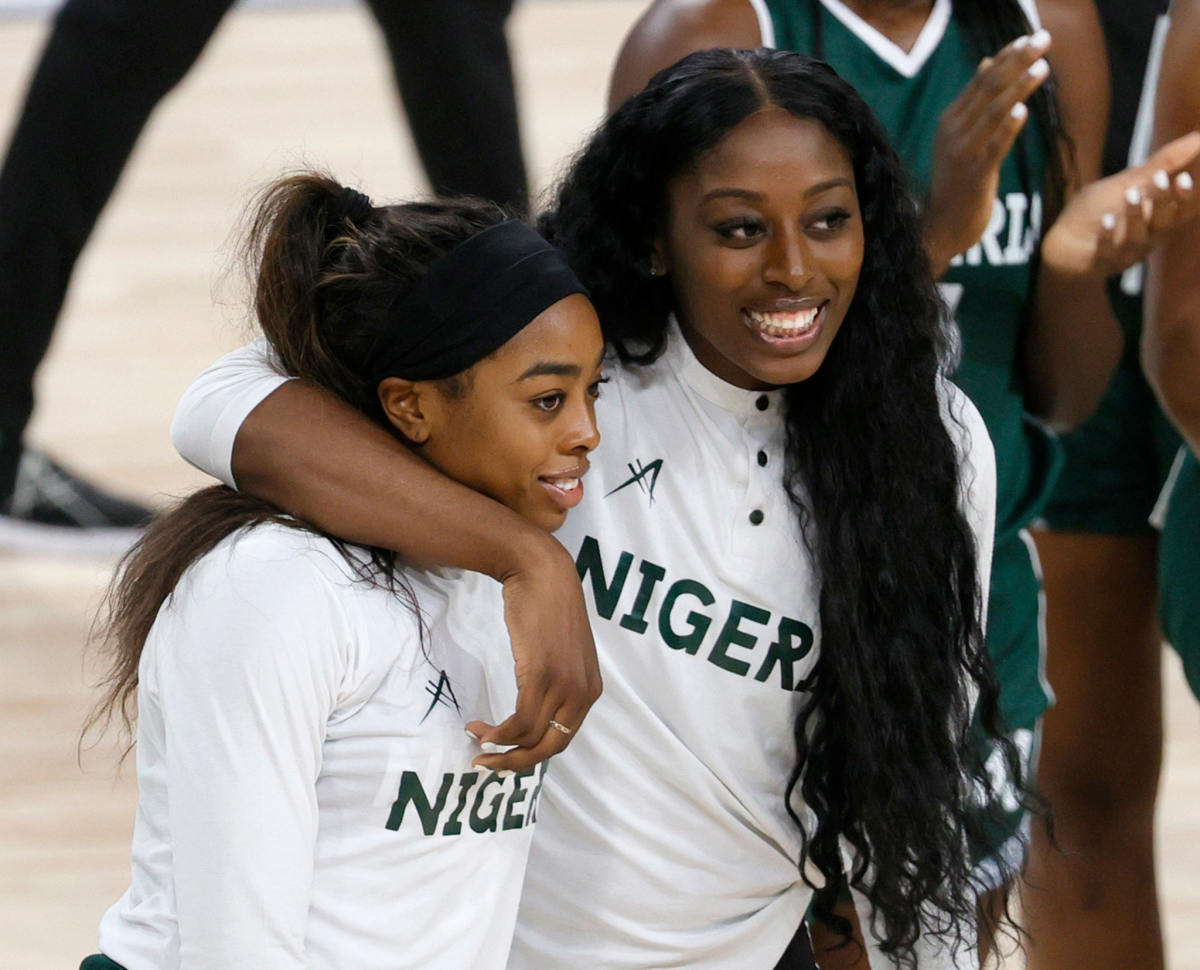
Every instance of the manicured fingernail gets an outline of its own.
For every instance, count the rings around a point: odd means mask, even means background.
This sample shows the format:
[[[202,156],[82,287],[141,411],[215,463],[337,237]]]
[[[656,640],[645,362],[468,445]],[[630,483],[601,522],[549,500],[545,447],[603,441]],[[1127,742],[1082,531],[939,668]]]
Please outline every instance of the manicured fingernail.
[[[1132,186],[1125,190],[1124,197],[1127,203],[1132,206],[1140,204],[1141,198],[1140,190],[1136,186]]]
[[[1166,171],[1160,170],[1154,174],[1152,181],[1159,190],[1165,191],[1170,188],[1170,178]]]
[[[464,731],[466,735],[476,741],[480,741],[480,737],[469,729],[470,728],[465,728]]]
[[[1194,182],[1192,176],[1187,172],[1182,172],[1177,176],[1175,181],[1178,188],[1185,191],[1191,191],[1194,187]]]
[[[491,742],[481,742],[481,747],[486,754],[494,754],[503,752],[502,746]]]
[[[1043,78],[1049,74],[1050,70],[1050,65],[1043,57],[1030,66],[1027,72],[1030,77],[1037,79]]]
[[[504,769],[496,772],[498,778],[503,779],[507,779],[515,774],[514,770]]]
[[[1030,38],[1027,34],[1018,38],[1013,45],[1016,51],[1024,50],[1030,43]]]
[[[1043,28],[1034,33],[1030,38],[1030,42],[1033,46],[1043,48],[1048,47],[1051,41],[1051,36],[1048,30]]]
[[[1101,217],[1101,224],[1104,229],[1110,231],[1114,229],[1116,222],[1115,218],[1112,214],[1106,213]]]
[[[1024,120],[1028,114],[1028,109],[1024,102],[1016,102],[1010,110],[1010,115],[1013,119],[1020,120]]]

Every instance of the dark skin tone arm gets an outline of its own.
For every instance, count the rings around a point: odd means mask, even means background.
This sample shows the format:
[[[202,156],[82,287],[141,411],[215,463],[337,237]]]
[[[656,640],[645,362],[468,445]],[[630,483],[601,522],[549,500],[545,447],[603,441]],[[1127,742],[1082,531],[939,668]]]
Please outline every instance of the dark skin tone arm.
[[[1104,271],[1075,273],[1055,260],[1054,229],[1052,225],[1043,241],[1042,261],[1032,318],[1024,337],[1023,354],[1024,398],[1029,411],[1059,431],[1073,429],[1094,411],[1118,363],[1123,345],[1119,324],[1114,317],[1104,291]],[[1058,99],[1064,129],[1074,144],[1076,174],[1067,196],[1099,178],[1110,97],[1107,60],[1101,25],[1092,0],[1041,0],[1038,9],[1055,42],[1047,56],[1058,82]]]
[[[1047,235],[1043,248],[1044,263],[1021,362],[1028,409],[1060,431],[1076,426],[1095,409],[1120,356],[1122,336],[1103,293],[1103,278],[1143,258],[1155,234],[1184,213],[1174,188],[1165,193],[1153,186],[1152,175],[1162,167],[1174,174],[1197,149],[1197,143],[1170,148],[1144,166],[1090,185]],[[1016,43],[982,62],[976,76],[944,114],[939,130],[925,229],[926,248],[936,273],[944,272],[951,257],[979,240],[990,217],[1000,166],[1026,121],[1011,114],[1043,81],[1027,72],[1046,50]],[[758,19],[749,0],[656,0],[631,31],[618,57],[610,87],[610,110],[641,89],[653,74],[691,52],[715,46],[757,47],[762,41]],[[1100,24],[1091,0],[1043,0],[1039,6],[1048,31],[1060,40],[1045,54],[1058,77],[1063,122],[1075,143],[1078,178],[1070,192],[1098,178],[1108,107],[1108,75]],[[906,50],[915,41],[932,7],[928,0],[849,0],[853,10]],[[1148,220],[1140,206],[1129,206],[1121,197],[1130,185],[1159,202]],[[1106,231],[1100,222],[1106,213],[1116,213],[1115,227]]]
[[[354,541],[395,549],[408,560],[482,572],[503,583],[506,619],[513,645],[519,696],[516,714],[497,727],[475,722],[469,726],[484,741],[521,747],[480,758],[476,763],[485,768],[520,770],[561,751],[572,738],[548,726],[551,719],[577,729],[600,692],[600,677],[580,583],[571,557],[553,536],[535,527],[504,506],[443,476],[363,415],[325,391],[292,380],[275,391],[252,411],[237,434],[232,468],[240,489],[271,501],[332,534]]]
[[[1179,184],[1176,178],[1200,152],[1200,137],[1182,130],[1178,139],[1160,148],[1146,163],[1098,181],[1109,102],[1108,71],[1102,29],[1092,0],[1039,0],[1039,12],[1057,42],[1047,56],[1056,74],[1063,127],[1074,144],[1077,173],[1062,216],[1049,228],[1042,242],[1042,267],[1034,310],[1024,347],[1025,398],[1028,409],[1060,432],[1077,426],[1095,410],[1120,359],[1122,336],[1103,288],[1104,279],[1142,260],[1173,226],[1187,223],[1196,215],[1196,192]],[[1125,193],[1133,189],[1141,201],[1130,201]],[[1111,229],[1102,224],[1106,214],[1112,221]],[[1155,182],[1165,174],[1166,186]]]
[[[1195,452],[1200,454],[1200,287],[1197,283],[1197,268],[1200,264],[1200,219],[1175,229],[1150,259],[1141,354],[1145,371],[1164,408]],[[1164,143],[1200,125],[1200,3],[1195,0],[1176,0],[1163,62],[1156,105],[1155,144]],[[1193,180],[1200,180],[1200,165],[1193,165],[1189,173]]]

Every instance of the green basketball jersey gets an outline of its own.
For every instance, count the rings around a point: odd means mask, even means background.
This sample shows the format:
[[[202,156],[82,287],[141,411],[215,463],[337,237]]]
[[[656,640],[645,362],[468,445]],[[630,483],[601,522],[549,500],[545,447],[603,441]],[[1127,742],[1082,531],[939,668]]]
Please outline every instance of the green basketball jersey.
[[[998,475],[997,544],[1010,537],[1039,512],[1057,470],[1058,452],[1052,437],[1024,413],[1017,357],[1019,338],[1031,300],[1031,262],[1041,234],[1045,152],[1030,124],[1003,165],[992,217],[981,241],[955,260],[942,281],[943,293],[956,318],[962,336],[962,361],[953,377],[979,408],[995,444]],[[768,14],[774,37],[769,36],[764,18],[764,41],[782,49],[814,54],[814,8],[821,18],[823,58],[869,102],[907,167],[914,191],[923,198],[930,183],[934,141],[941,115],[972,78],[979,60],[952,14],[950,0],[938,0],[912,51],[905,53],[835,0],[756,0],[761,19]]]

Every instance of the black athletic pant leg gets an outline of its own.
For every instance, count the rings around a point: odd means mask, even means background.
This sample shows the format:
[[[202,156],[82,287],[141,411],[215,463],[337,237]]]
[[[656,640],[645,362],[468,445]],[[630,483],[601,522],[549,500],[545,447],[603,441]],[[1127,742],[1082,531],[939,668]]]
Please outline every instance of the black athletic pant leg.
[[[803,922],[778,963],[775,970],[817,970],[806,926]]]
[[[46,350],[76,261],[114,187],[153,108],[190,69],[234,0],[69,0],[58,14],[33,78],[0,175],[0,507],[11,494],[23,431],[33,409],[33,375]]]
[[[514,0],[368,0],[388,45],[400,94],[421,159],[435,193],[477,195],[523,210],[527,204],[527,185],[519,132],[514,81],[505,25]]]

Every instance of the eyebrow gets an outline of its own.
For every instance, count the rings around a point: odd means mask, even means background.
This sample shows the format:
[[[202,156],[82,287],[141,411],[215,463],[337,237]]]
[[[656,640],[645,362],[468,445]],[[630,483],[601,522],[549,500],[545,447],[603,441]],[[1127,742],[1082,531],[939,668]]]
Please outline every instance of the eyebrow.
[[[539,376],[551,376],[576,377],[581,374],[581,369],[577,364],[552,361],[539,361],[527,369],[514,383],[518,383]],[[602,351],[595,367],[600,367],[603,362],[606,351]]]
[[[762,193],[754,192],[749,190],[733,188],[717,188],[705,194],[701,199],[702,203],[718,198],[739,198],[754,201],[760,200],[764,197]],[[839,177],[816,184],[803,193],[803,198],[809,198],[837,187],[843,187],[854,188],[851,180],[844,177]]]
[[[540,361],[529,367],[515,382],[519,382],[540,376],[578,376],[581,372],[579,365],[562,362],[548,361]]]
[[[827,191],[833,188],[840,187],[854,188],[850,179],[843,177],[838,177],[818,184],[809,188],[804,193],[804,198],[809,198]]]

